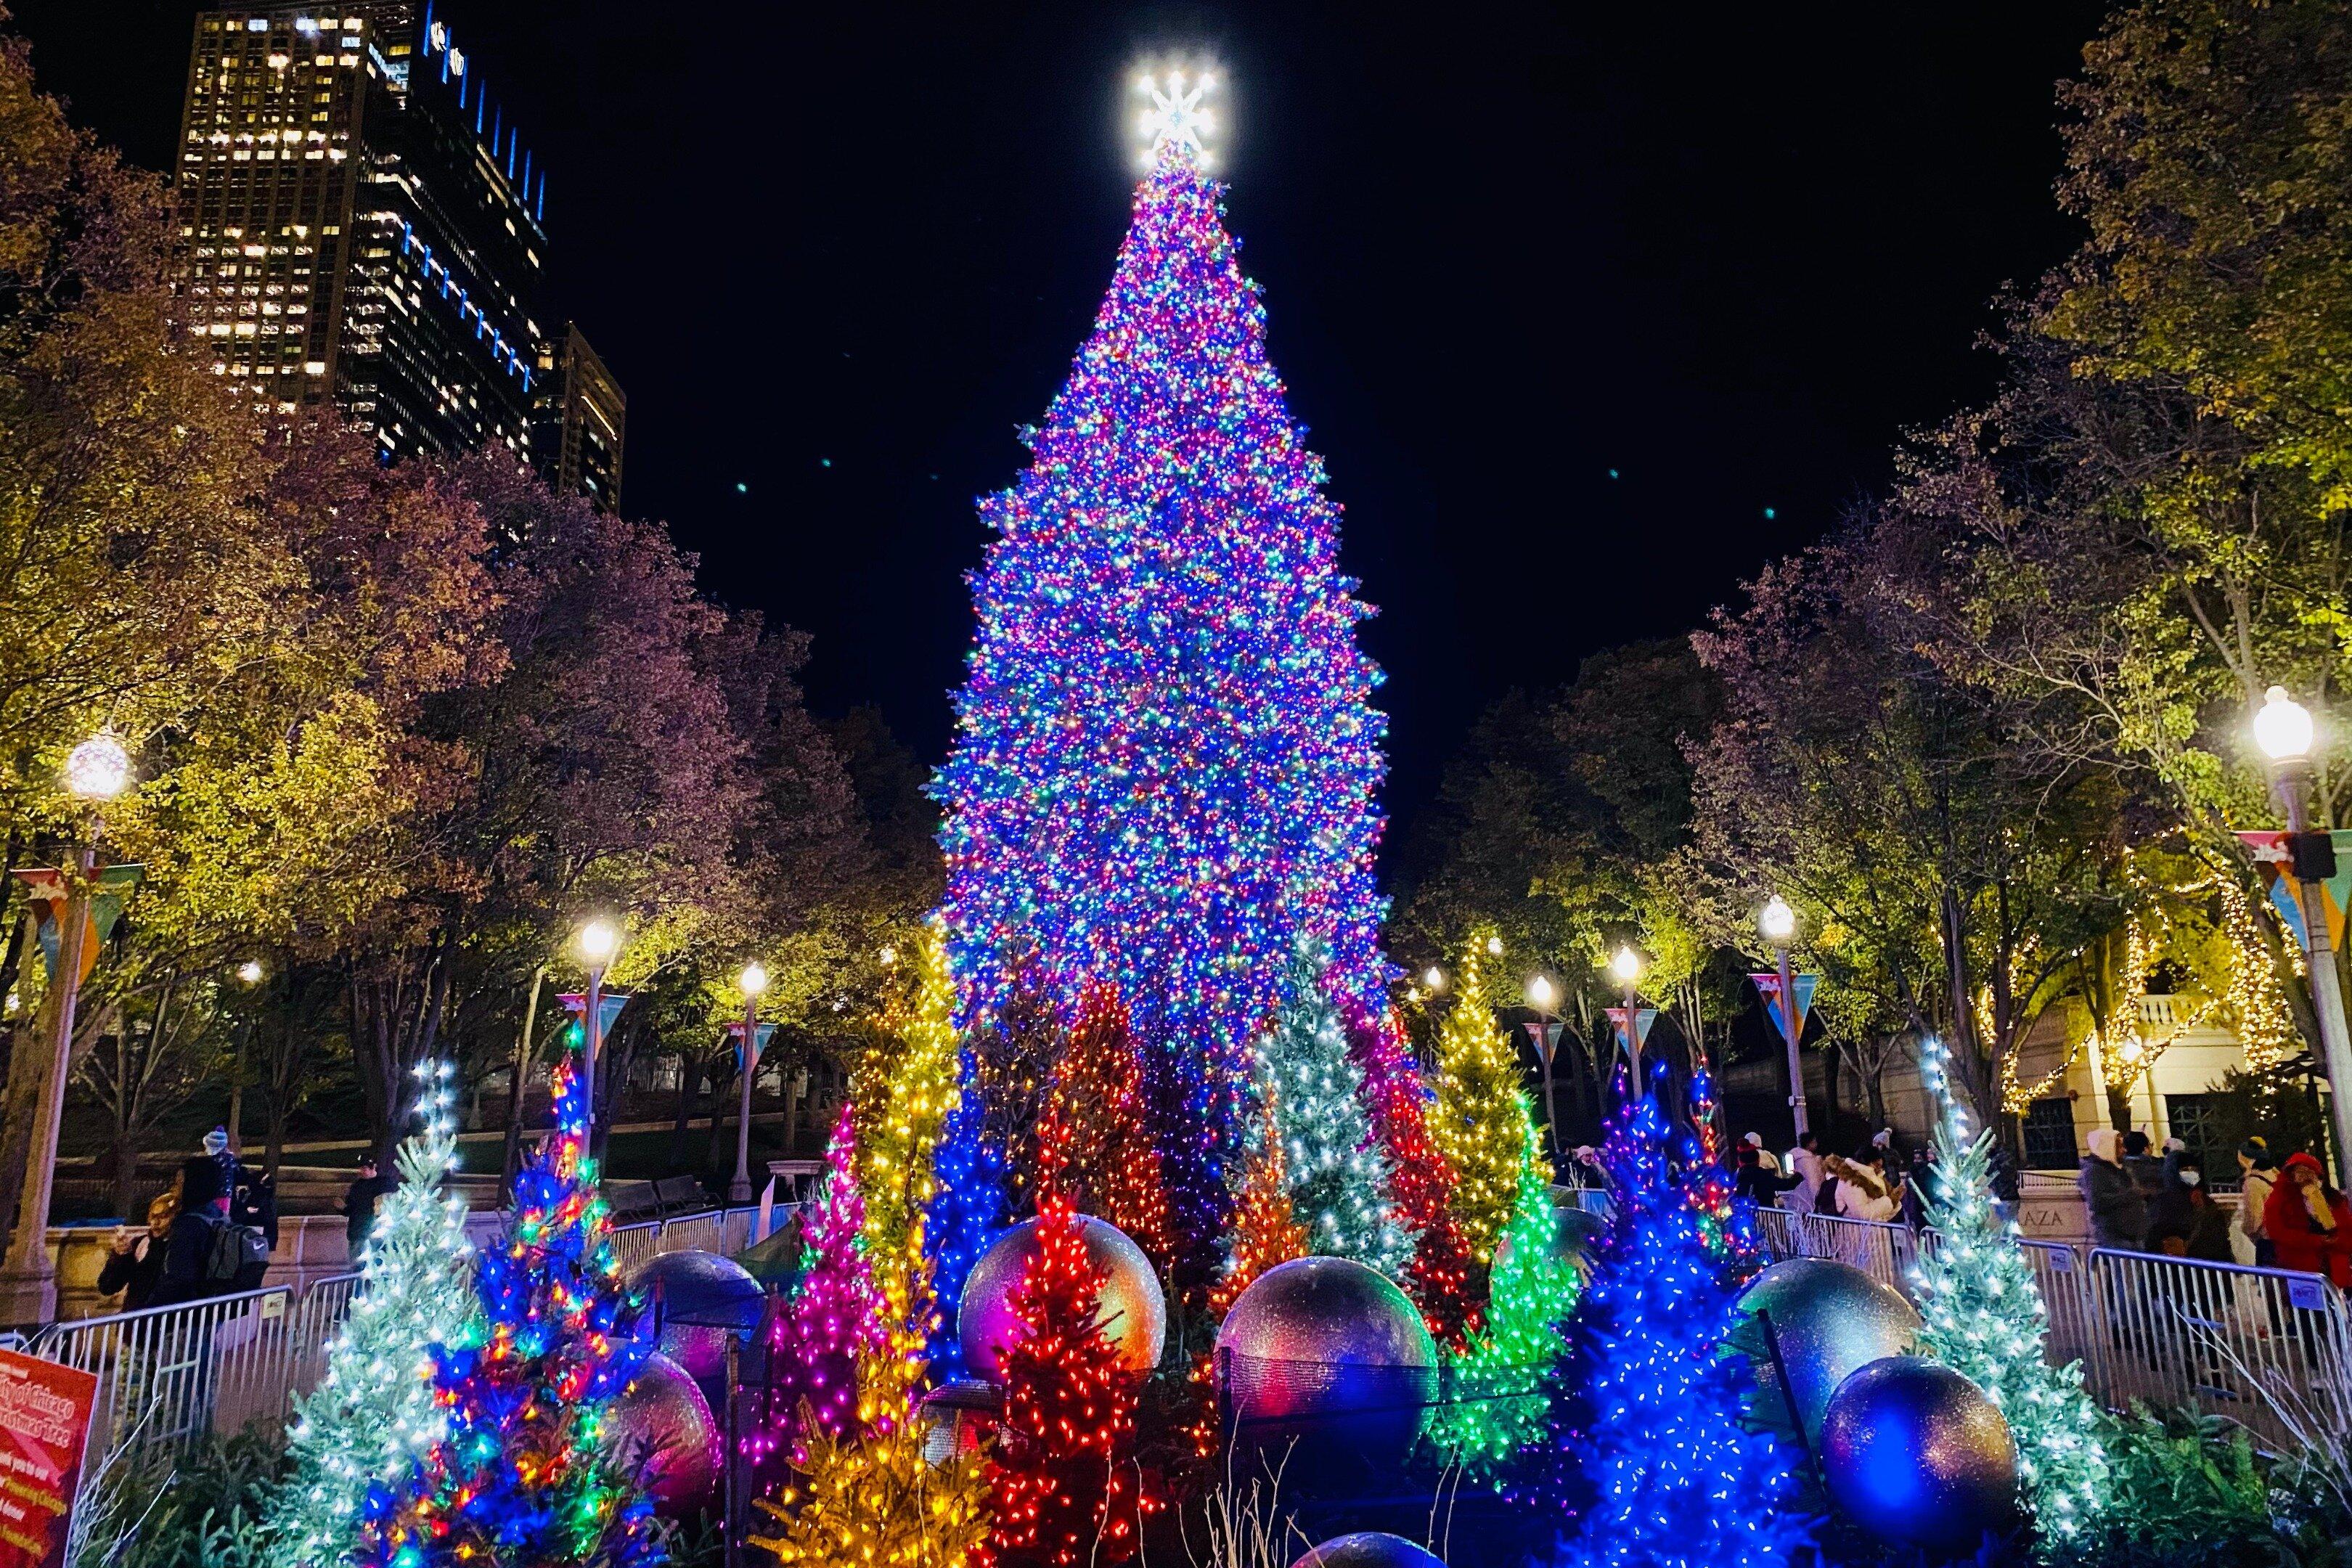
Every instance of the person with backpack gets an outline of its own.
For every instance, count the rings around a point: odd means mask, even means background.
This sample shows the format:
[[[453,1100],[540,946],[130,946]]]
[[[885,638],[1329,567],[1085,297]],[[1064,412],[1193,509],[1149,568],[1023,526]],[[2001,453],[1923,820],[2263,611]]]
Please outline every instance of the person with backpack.
[[[172,1305],[258,1288],[267,1270],[268,1255],[266,1239],[257,1226],[238,1225],[231,1219],[228,1178],[219,1161],[202,1153],[183,1163],[181,1208],[172,1226],[161,1278],[150,1300],[152,1306]]]

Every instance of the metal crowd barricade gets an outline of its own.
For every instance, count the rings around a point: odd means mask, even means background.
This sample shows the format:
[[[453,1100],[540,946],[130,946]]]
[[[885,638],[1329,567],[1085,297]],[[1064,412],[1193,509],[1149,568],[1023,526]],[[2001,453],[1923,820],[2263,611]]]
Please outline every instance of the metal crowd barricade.
[[[2352,1401],[2352,1333],[2342,1294],[2314,1274],[2103,1249],[2091,1252],[2085,1277],[2092,1320],[2086,1326],[2090,1364],[2104,1400],[2116,1406],[2136,1399],[2154,1405],[2188,1405],[2231,1416],[2263,1439],[2281,1445],[2295,1441],[2278,1407],[2317,1408],[2339,1422]]]
[[[689,1249],[709,1251],[720,1250],[722,1226],[720,1215],[715,1211],[675,1217],[662,1222],[656,1250],[664,1254]]]
[[[1801,1257],[1837,1260],[1859,1268],[1882,1283],[1908,1296],[1911,1290],[1911,1271],[1918,1251],[1918,1240],[1907,1227],[1897,1224],[1759,1207],[1756,1215],[1766,1251],[1778,1258]]]
[[[634,1224],[614,1226],[609,1234],[616,1261],[625,1275],[633,1274],[635,1269],[660,1250],[663,1221],[646,1221]]]

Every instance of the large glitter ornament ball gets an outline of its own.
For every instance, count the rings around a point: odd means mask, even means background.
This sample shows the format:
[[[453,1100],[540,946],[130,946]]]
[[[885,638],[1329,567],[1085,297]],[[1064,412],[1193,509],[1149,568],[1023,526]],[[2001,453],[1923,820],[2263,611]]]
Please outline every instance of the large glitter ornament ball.
[[[1105,1331],[1118,1350],[1121,1364],[1132,1373],[1150,1373],[1160,1360],[1167,1327],[1166,1300],[1150,1262],[1139,1247],[1115,1226],[1094,1216],[1079,1215],[1077,1221],[1090,1263],[1107,1275],[1100,1295]],[[1037,1219],[1032,1218],[1008,1230],[982,1257],[968,1275],[956,1323],[965,1365],[971,1373],[995,1382],[999,1372],[999,1353],[1027,1333],[1013,1311],[1012,1297],[1037,1250]]]
[[[1836,1261],[1799,1258],[1772,1264],[1757,1276],[1737,1300],[1738,1337],[1759,1382],[1759,1415],[1770,1422],[1789,1419],[1791,1405],[1808,1443],[1816,1443],[1831,1396],[1848,1376],[1868,1363],[1911,1351],[1922,1323],[1917,1312],[1899,1294],[1856,1268]],[[1779,1352],[1778,1364],[1769,1349],[1762,1322],[1768,1316]]]
[[[2012,1525],[2019,1461],[2011,1435],[1999,1409],[1968,1379],[1940,1363],[1908,1355],[1873,1362],[1846,1379],[1830,1401],[1819,1447],[1827,1489],[1836,1504],[1861,1527],[1884,1541],[1940,1552],[1975,1549],[1988,1531],[1998,1534]]]
[[[1291,1260],[1267,1270],[1246,1288],[1227,1313],[1216,1338],[1219,1390],[1235,1451],[1257,1457],[1289,1481],[1317,1488],[1391,1471],[1408,1457],[1438,1388],[1436,1347],[1417,1309],[1396,1285],[1377,1271],[1350,1259],[1319,1257]]]
[[[1381,1531],[1360,1531],[1336,1537],[1314,1546],[1294,1562],[1290,1568],[1444,1568],[1444,1561],[1430,1551],[1402,1537]]]
[[[722,1436],[705,1395],[684,1369],[663,1354],[649,1354],[626,1390],[613,1402],[604,1419],[605,1440],[627,1467],[636,1469],[659,1514],[670,1518],[686,1518],[705,1507],[718,1491],[722,1460]]]
[[[681,1250],[656,1256],[639,1266],[629,1279],[630,1289],[643,1294],[648,1311],[657,1313],[660,1326],[656,1348],[697,1381],[707,1384],[724,1377],[728,1339],[748,1335],[759,1325],[764,1304],[763,1287],[740,1263],[707,1251]]]

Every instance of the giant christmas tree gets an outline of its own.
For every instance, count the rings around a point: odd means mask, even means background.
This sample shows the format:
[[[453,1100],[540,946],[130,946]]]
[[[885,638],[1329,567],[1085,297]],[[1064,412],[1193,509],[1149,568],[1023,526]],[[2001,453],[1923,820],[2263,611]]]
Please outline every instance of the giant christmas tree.
[[[1147,1079],[1171,1069],[1204,1149],[1164,1152],[1180,1211],[1194,1190],[1218,1194],[1234,1141],[1245,1043],[1274,1014],[1295,938],[1306,932],[1328,944],[1339,998],[1368,1015],[1385,1005],[1373,868],[1384,720],[1369,701],[1380,675],[1353,640],[1365,609],[1337,561],[1338,515],[1265,353],[1265,310],[1221,219],[1220,187],[1202,171],[1195,83],[1159,82],[1156,148],[1094,331],[1029,446],[1034,460],[1012,488],[981,505],[996,537],[973,584],[979,634],[958,703],[959,735],[941,777],[951,951],[968,1011],[986,1016],[1007,997],[1009,954],[1028,953],[1067,1017],[1087,982],[1114,985],[1148,1057]]]

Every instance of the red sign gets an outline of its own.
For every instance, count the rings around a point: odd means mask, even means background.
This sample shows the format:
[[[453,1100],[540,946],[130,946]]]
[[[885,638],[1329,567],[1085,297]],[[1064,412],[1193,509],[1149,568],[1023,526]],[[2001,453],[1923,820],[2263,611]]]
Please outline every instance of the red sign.
[[[61,1568],[98,1387],[95,1374],[16,1352],[0,1350],[0,1568]]]

